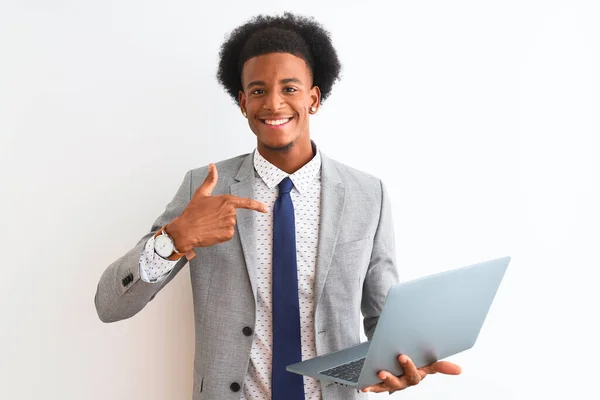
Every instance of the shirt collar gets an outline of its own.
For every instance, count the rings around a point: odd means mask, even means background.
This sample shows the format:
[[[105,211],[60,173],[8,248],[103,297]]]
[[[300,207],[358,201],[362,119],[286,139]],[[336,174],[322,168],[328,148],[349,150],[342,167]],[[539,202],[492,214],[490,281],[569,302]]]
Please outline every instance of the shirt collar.
[[[280,169],[268,161],[255,148],[253,160],[255,170],[266,185],[271,189],[278,185],[284,178],[289,176],[297,190],[303,195],[306,194],[309,189],[313,184],[316,179],[320,178],[321,160],[320,152],[313,143],[316,154],[309,162],[291,175]]]

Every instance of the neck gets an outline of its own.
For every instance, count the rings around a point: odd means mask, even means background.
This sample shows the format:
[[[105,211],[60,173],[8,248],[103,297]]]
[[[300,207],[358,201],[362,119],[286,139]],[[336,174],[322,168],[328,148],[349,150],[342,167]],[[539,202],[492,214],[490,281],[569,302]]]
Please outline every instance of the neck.
[[[260,142],[257,143],[257,148],[262,157],[263,157],[272,164],[289,174],[292,174],[301,168],[311,160],[314,156],[311,142],[309,138],[304,140],[293,142],[290,147],[283,149],[270,149]]]

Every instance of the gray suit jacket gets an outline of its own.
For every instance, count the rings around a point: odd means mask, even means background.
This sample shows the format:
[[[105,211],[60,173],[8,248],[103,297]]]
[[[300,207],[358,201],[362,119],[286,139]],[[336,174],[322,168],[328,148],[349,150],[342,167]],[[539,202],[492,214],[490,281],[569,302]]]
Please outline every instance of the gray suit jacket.
[[[360,343],[360,324],[362,311],[365,334],[371,339],[389,289],[398,279],[395,257],[395,245],[390,204],[385,188],[379,179],[334,161],[322,154],[322,182],[320,227],[315,282],[315,338],[317,351],[320,355]],[[256,283],[254,211],[238,208],[236,230],[233,238],[229,241],[208,247],[196,248],[197,257],[190,262],[190,269],[195,321],[195,351],[193,399],[239,399],[242,390],[233,391],[243,384],[248,367],[253,336],[245,336],[242,329],[255,326]],[[110,265],[101,276],[95,299],[96,308],[101,321],[112,322],[131,317],[141,310],[187,263],[185,257],[179,261],[167,279],[158,283],[147,283],[139,278],[139,259],[146,241],[160,228],[182,213],[195,191],[207,176],[208,167],[189,170],[174,198],[134,248]],[[253,153],[216,163],[220,177],[212,195],[227,194],[252,198],[254,180]],[[322,383],[323,400],[364,398],[364,394],[340,385]]]

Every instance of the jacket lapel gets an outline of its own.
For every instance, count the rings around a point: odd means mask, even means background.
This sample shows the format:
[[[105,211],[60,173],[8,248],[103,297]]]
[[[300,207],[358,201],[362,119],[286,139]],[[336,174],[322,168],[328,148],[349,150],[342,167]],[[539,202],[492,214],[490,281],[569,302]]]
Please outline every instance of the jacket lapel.
[[[237,208],[237,227],[250,282],[255,302],[257,293],[256,280],[256,244],[255,221],[253,213],[257,212],[255,211],[241,208]],[[254,173],[253,156],[251,152],[244,160],[235,178],[236,182],[230,186],[230,191],[232,195],[244,198],[253,198]]]
[[[321,296],[332,260],[332,258],[341,224],[345,201],[345,197],[346,189],[333,162],[321,152],[322,165],[321,168],[321,193],[320,220],[314,292],[315,308],[318,303]]]
[[[331,263],[341,224],[345,201],[346,189],[333,162],[321,152],[321,188],[320,221],[315,278],[314,297],[316,307],[322,293]],[[255,302],[257,289],[256,282],[256,239],[254,211],[240,208],[237,212],[237,227]],[[229,187],[232,195],[245,198],[253,198],[254,172],[253,153],[250,153],[244,160],[235,178],[236,182]]]

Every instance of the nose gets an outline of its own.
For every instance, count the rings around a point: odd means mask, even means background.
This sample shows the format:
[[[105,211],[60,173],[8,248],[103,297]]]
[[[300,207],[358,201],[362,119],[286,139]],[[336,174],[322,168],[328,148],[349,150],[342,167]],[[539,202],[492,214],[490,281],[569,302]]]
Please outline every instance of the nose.
[[[270,111],[276,111],[284,107],[285,105],[282,97],[281,94],[276,91],[270,91],[265,98],[265,101],[263,105],[263,108]]]

